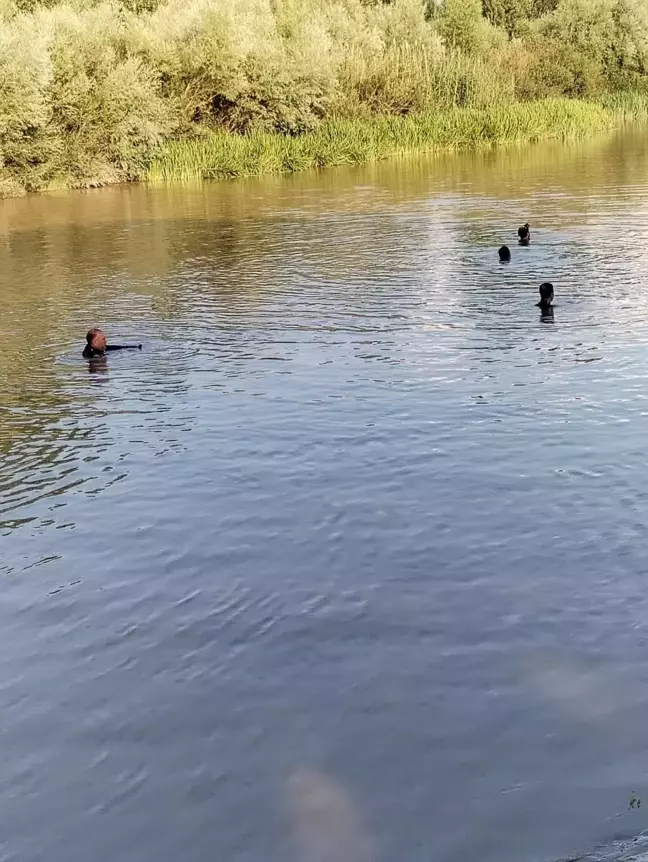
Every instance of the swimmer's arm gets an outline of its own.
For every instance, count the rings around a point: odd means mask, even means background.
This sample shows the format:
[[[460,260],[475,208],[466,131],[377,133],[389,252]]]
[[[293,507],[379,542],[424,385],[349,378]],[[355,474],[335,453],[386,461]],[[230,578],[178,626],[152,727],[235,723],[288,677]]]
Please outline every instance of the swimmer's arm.
[[[106,352],[121,350],[142,350],[142,344],[136,344],[138,345],[132,344],[134,345],[106,345]]]

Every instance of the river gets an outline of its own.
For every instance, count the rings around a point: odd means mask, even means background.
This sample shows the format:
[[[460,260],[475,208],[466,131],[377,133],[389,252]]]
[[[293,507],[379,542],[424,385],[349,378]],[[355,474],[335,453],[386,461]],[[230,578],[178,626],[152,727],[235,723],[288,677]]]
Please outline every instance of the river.
[[[322,173],[184,187],[118,187],[0,202],[0,739],[0,857],[3,862],[438,862],[548,862],[647,827],[648,790],[648,132],[632,130],[583,142],[404,160]],[[91,366],[80,357],[86,328],[100,324],[114,341],[142,341],[142,352],[117,354]],[[556,285],[554,320],[542,320],[535,304],[541,280]],[[534,241],[528,250],[515,245],[517,226],[529,220]],[[496,249],[511,244],[512,264],[499,265]],[[629,808],[631,793],[646,797],[642,809]]]

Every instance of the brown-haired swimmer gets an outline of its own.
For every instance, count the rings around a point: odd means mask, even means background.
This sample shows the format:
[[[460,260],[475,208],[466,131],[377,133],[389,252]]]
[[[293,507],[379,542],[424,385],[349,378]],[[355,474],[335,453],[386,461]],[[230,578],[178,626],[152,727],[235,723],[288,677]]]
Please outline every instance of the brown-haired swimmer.
[[[525,246],[529,246],[531,240],[530,227],[529,223],[526,223],[518,229],[519,244]]]

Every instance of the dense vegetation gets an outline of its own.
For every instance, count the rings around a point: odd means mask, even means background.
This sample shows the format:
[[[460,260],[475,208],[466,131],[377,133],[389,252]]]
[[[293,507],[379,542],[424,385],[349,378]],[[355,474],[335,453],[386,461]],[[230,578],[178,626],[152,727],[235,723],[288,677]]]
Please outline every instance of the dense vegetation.
[[[189,139],[184,152],[213,160],[223,149],[224,133],[230,133],[230,150],[245,149],[248,160],[262,144],[282,148],[313,164],[328,163],[307,147],[315,140],[327,142],[332,134],[374,128],[374,148],[383,130],[397,127],[388,119],[372,124],[373,117],[417,117],[428,130],[426,142],[447,142],[439,130],[448,121],[468,135],[455,109],[470,108],[476,138],[498,139],[489,123],[511,124],[524,136],[518,120],[525,115],[517,103],[562,97],[600,101],[620,93],[648,93],[648,0],[443,0],[241,0],[0,0],[0,192],[15,193],[61,184],[78,186],[145,177],[156,154],[171,165],[178,145],[162,146],[165,142]],[[602,125],[602,113],[593,108],[578,121]],[[552,104],[547,117],[574,116]],[[397,140],[385,145],[390,153],[405,148]],[[270,145],[270,133],[281,133],[284,142]],[[229,172],[213,166],[202,174],[219,175]],[[413,136],[413,120],[399,125]]]
[[[244,135],[216,132],[188,140],[172,141],[157,155],[145,178],[156,181],[207,179],[251,176],[348,164],[360,164],[400,154],[451,148],[473,148],[480,145],[544,139],[554,137],[575,137],[615,125],[622,116],[648,116],[645,100],[629,99],[609,104],[579,100],[549,99],[541,101],[480,108],[454,108],[403,117],[381,116],[364,119],[326,119],[313,131],[292,135],[253,131]]]

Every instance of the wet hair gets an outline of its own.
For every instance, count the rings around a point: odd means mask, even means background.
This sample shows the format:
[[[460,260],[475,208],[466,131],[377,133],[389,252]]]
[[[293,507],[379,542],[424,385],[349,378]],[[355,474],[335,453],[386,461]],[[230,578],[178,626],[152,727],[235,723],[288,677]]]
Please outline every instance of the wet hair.
[[[510,249],[505,245],[498,250],[499,259],[503,262],[506,261],[510,261],[511,257]]]
[[[547,304],[553,300],[554,292],[553,283],[545,282],[540,285],[539,290],[540,295],[541,303]]]
[[[526,239],[529,235],[529,230],[530,226],[529,223],[525,223],[523,226],[518,229],[518,235],[521,240]]]
[[[92,346],[94,338],[97,334],[103,334],[102,330],[96,327],[89,329],[86,336],[87,345]]]

